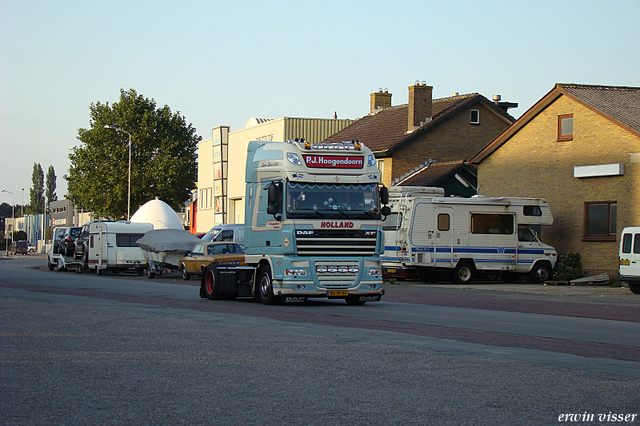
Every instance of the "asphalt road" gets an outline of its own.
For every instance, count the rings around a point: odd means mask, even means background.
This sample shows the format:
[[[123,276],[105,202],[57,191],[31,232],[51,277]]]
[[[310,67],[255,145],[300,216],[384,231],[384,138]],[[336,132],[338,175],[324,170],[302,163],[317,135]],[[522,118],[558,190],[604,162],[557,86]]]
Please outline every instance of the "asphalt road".
[[[548,425],[564,423],[568,414],[580,416],[571,424],[607,424],[623,415],[618,424],[640,424],[640,298],[625,289],[566,289],[490,284],[463,286],[388,285],[383,301],[354,308],[339,301],[318,301],[280,306],[264,306],[251,301],[210,301],[198,298],[198,281],[183,282],[178,276],[151,280],[134,276],[82,274],[47,270],[45,256],[28,256],[0,261],[0,425],[85,425],[90,424],[183,425],[304,425]]]

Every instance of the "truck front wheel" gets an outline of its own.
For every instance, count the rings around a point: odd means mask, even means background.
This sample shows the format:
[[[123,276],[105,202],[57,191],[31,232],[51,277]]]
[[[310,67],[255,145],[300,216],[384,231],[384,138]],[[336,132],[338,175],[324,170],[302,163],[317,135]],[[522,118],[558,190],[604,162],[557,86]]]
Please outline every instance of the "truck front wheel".
[[[266,265],[260,269],[258,276],[258,287],[257,289],[259,298],[262,303],[267,305],[278,304],[281,302],[281,297],[276,297],[273,293],[273,284],[271,274],[271,269],[269,265]]]
[[[630,283],[629,282],[629,287],[632,293],[633,292],[635,294],[640,294],[640,284],[634,283],[636,284]]]

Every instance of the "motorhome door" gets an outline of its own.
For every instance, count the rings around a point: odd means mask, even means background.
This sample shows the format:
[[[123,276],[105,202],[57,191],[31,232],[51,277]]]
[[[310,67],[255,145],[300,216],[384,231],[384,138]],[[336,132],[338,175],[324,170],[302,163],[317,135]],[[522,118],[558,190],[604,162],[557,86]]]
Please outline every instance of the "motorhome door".
[[[448,267],[453,265],[454,261],[454,253],[453,242],[454,228],[453,224],[454,220],[453,208],[449,207],[437,207],[435,210],[435,225],[436,229],[435,234],[435,260],[436,266]]]

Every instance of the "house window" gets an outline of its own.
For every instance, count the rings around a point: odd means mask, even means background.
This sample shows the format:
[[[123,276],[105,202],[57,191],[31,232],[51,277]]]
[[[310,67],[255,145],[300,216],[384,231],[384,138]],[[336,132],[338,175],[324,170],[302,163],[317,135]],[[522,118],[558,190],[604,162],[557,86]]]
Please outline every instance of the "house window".
[[[585,218],[584,241],[615,241],[616,237],[617,207],[617,202],[587,202],[585,205]]]
[[[569,141],[573,139],[573,114],[567,114],[563,115],[558,115],[558,141]]]
[[[480,119],[479,114],[480,116],[480,111],[477,109],[471,109],[470,112],[470,124],[480,124]]]
[[[378,159],[380,160],[376,160],[378,169],[379,171],[380,177],[379,181],[381,182],[385,181],[383,180],[384,176],[384,160]]]

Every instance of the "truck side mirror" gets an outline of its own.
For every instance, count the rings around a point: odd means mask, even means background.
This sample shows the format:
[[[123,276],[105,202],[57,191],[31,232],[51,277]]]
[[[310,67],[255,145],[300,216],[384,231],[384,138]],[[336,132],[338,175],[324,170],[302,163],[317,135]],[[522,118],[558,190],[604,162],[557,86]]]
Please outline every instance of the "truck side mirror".
[[[386,217],[387,216],[391,214],[391,210],[389,206],[383,206],[381,209],[381,214]]]
[[[380,189],[380,196],[381,204],[385,205],[389,203],[389,195],[388,188],[384,186],[383,185]]]
[[[279,214],[281,213],[282,209],[282,202],[281,204],[282,196],[282,186],[280,183],[272,182],[268,188],[268,192],[267,203],[268,201],[267,210],[267,214],[271,214],[278,220],[280,220]]]

